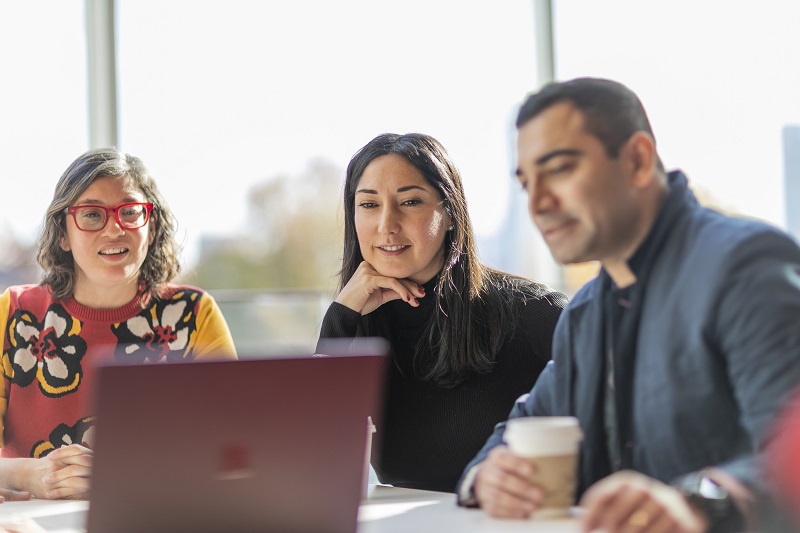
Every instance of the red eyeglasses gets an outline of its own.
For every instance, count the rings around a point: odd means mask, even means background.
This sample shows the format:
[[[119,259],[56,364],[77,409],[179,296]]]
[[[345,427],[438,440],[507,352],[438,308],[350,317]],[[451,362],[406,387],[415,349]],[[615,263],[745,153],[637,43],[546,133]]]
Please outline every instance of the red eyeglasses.
[[[67,207],[64,212],[70,214],[79,230],[92,232],[102,230],[108,222],[111,213],[121,228],[130,230],[140,228],[147,224],[154,205],[148,202],[133,202],[119,205],[115,207],[107,207],[96,205],[82,205]]]

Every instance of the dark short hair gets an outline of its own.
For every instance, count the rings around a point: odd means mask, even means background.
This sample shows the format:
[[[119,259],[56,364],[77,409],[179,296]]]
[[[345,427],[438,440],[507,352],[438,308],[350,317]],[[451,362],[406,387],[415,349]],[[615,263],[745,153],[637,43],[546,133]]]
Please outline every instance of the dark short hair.
[[[616,158],[625,142],[635,133],[640,131],[645,132],[655,139],[648,117],[638,96],[626,86],[616,81],[598,78],[579,78],[568,81],[548,83],[539,91],[528,96],[519,111],[515,127],[519,128],[553,105],[566,101],[582,113],[585,130],[600,141],[609,157]],[[658,167],[663,168],[659,158]]]
[[[155,181],[140,159],[112,148],[102,148],[86,152],[73,161],[58,181],[37,242],[38,250],[37,259],[43,270],[42,283],[49,286],[55,298],[63,298],[71,295],[74,290],[76,275],[72,254],[61,249],[60,244],[66,233],[66,227],[64,209],[68,207],[97,179],[103,177],[118,177],[128,180],[141,190],[148,202],[154,203],[150,224],[155,226],[154,238],[140,271],[140,282],[147,297],[160,297],[164,285],[180,273],[180,265],[178,256],[179,248],[175,240],[176,222],[171,210],[159,191]]]

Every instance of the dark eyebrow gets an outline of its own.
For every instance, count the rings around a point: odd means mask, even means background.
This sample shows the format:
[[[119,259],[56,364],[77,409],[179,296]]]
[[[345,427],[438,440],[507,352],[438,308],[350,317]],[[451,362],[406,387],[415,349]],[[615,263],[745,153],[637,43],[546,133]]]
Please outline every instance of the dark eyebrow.
[[[407,186],[398,188],[396,192],[400,193],[402,192],[406,192],[410,190],[418,189],[423,191],[425,192],[429,192],[424,188],[419,186],[413,185],[409,186]]]
[[[543,155],[536,159],[535,163],[538,167],[546,163],[550,160],[556,157],[563,156],[578,156],[583,154],[583,151],[577,149],[563,148],[554,150]]]
[[[105,205],[103,201],[96,199],[88,198],[90,199],[84,199],[75,205],[99,205],[97,206]],[[145,202],[148,200],[141,200],[131,197],[124,197],[120,205],[123,204],[141,202]]]
[[[535,160],[535,166],[542,166],[555,157],[564,156],[578,156],[583,154],[583,151],[576,149],[562,148],[564,149],[556,149],[541,156]],[[516,177],[522,177],[523,173],[519,167],[515,171]]]
[[[415,185],[406,186],[398,188],[396,192],[400,193],[409,191],[410,190],[418,189],[423,191],[428,192],[425,188]],[[360,193],[371,194],[378,194],[377,190],[365,189],[360,189],[356,191],[356,194]]]

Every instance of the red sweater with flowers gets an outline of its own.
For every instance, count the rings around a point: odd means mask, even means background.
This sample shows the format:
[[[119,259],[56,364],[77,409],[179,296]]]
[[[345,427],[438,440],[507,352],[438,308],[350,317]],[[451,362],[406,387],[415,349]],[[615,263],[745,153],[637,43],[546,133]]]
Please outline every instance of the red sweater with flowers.
[[[237,358],[232,338],[219,308],[211,296],[194,287],[169,285],[162,300],[152,299],[143,307],[139,296],[123,307],[112,309],[90,309],[72,299],[54,300],[47,286],[25,285],[10,287],[0,297],[0,329],[3,333],[2,367],[4,376],[0,381],[0,456],[5,457],[43,457],[55,448],[75,443],[92,444],[92,391],[94,370],[99,362],[137,363],[215,358]]]

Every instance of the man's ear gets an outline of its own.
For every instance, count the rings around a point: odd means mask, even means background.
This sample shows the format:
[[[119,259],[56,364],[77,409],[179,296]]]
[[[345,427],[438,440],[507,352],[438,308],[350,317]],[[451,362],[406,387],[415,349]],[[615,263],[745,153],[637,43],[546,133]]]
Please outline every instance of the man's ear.
[[[622,147],[621,152],[625,164],[630,176],[631,184],[636,187],[643,187],[649,184],[653,180],[657,173],[657,161],[658,157],[656,152],[655,141],[651,135],[643,131],[638,131],[631,136]]]

